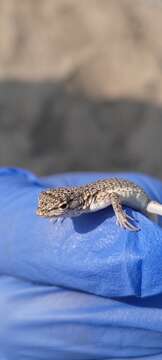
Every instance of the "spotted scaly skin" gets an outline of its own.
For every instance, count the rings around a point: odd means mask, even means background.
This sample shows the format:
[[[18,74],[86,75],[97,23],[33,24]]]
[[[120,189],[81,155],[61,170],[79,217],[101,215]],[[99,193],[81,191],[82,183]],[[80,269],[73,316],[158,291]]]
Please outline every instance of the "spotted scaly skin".
[[[151,201],[148,196],[142,188],[133,182],[124,179],[110,178],[111,179],[99,180],[93,183],[77,187],[70,187],[52,188],[41,192],[39,196],[37,215],[56,219],[60,216],[61,218],[78,216],[84,213],[94,212],[107,207],[111,205],[115,213],[119,225],[124,228],[131,231],[139,231],[138,227],[132,224],[133,219],[122,209],[122,204],[145,213],[152,213],[162,215],[162,205],[154,201]]]

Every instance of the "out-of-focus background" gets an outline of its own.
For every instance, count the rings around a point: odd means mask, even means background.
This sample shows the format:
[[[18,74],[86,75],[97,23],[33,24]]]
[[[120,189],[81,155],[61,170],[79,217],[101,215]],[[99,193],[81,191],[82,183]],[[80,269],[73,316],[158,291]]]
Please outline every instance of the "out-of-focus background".
[[[108,0],[91,0],[87,1],[65,0],[0,0],[0,166],[15,166],[27,168],[40,175],[69,171],[111,171],[122,170],[139,171],[162,177],[162,0]]]

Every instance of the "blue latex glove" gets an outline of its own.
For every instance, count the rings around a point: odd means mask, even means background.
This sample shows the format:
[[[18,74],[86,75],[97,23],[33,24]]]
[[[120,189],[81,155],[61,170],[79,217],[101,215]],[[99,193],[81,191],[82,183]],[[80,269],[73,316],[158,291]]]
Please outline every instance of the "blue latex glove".
[[[35,215],[37,204],[38,193],[46,187],[53,186],[78,185],[101,178],[112,176],[112,174],[69,174],[40,179],[25,171],[12,169],[2,169],[0,173],[0,197],[1,201],[0,216],[0,360],[50,359],[55,360],[67,359],[71,360],[122,359],[140,359],[143,355],[151,359],[162,360],[162,229],[143,215],[135,211],[131,211],[142,231],[134,233],[124,230],[117,226],[115,217],[111,207],[96,213],[85,215],[73,219],[66,219],[63,223],[59,221],[54,224],[47,219]],[[119,174],[121,176],[134,181],[145,188],[151,198],[162,202],[162,183],[152,178],[134,174]]]

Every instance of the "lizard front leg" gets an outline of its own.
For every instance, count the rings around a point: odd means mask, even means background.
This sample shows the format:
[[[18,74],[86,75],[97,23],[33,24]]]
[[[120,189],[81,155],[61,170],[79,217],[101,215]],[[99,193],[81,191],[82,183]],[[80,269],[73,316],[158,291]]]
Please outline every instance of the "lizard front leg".
[[[129,220],[134,220],[134,219],[125,213],[122,207],[119,195],[115,193],[111,193],[110,196],[111,204],[115,213],[117,220],[118,223],[121,227],[131,231],[136,231],[140,230],[140,229],[132,224],[131,223]]]

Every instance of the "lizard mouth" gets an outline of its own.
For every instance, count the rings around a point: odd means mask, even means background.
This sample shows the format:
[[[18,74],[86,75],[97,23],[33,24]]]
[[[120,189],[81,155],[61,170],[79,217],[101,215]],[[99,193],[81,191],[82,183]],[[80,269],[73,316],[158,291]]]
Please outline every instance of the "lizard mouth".
[[[56,217],[58,217],[64,214],[63,213],[62,211],[57,211],[52,209],[47,211],[47,209],[40,208],[38,207],[36,211],[36,215],[49,218]]]
[[[39,206],[36,211],[36,215],[44,217],[50,217],[51,216],[49,212],[48,213],[46,209],[39,208]]]

